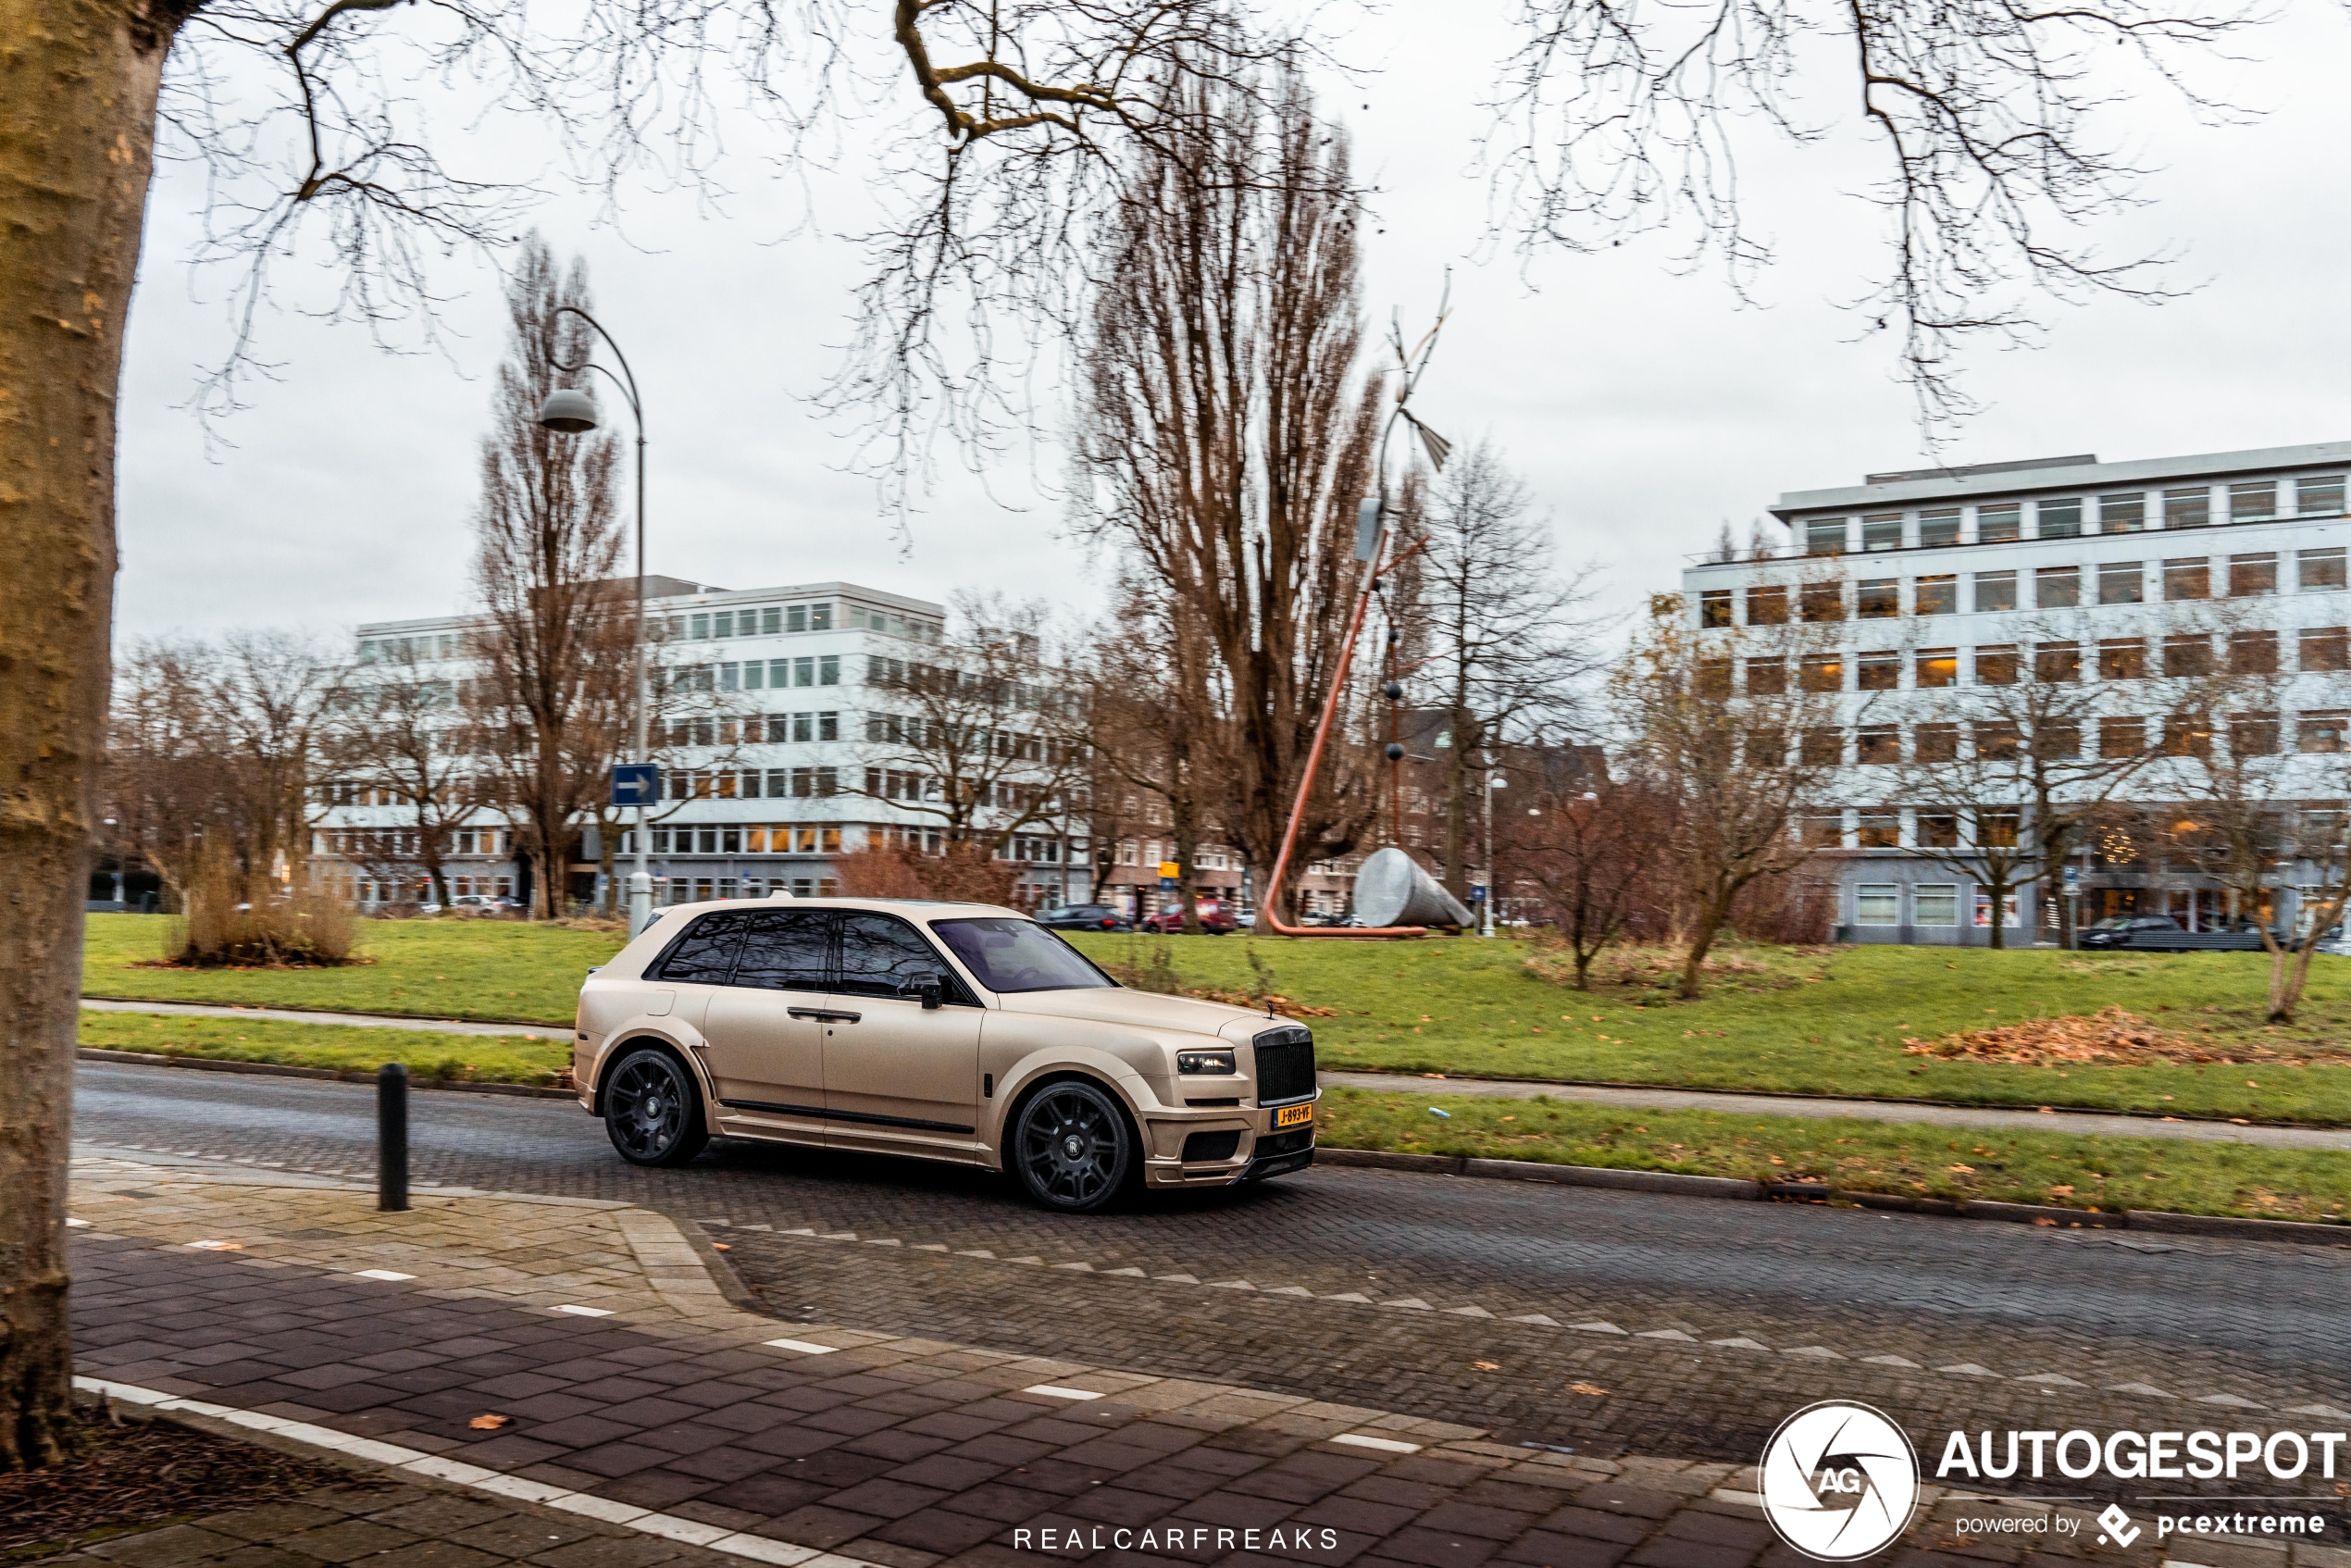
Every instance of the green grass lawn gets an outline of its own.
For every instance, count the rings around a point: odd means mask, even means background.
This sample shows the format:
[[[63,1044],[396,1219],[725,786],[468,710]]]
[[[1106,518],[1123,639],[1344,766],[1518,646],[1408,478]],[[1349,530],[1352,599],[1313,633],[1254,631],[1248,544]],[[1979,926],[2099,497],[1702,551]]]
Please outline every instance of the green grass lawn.
[[[1163,947],[1185,988],[1242,992],[1255,986],[1336,1014],[1311,1018],[1322,1067],[1462,1076],[1632,1083],[2351,1125],[2351,959],[2320,956],[2299,1023],[2285,1029],[2264,1027],[2266,954],[2109,955],[1879,946],[1829,950],[1735,949],[1709,995],[1693,1003],[1673,1000],[1662,970],[1644,969],[1586,994],[1528,972],[1526,941],[1432,939],[1384,944],[1316,939],[1106,936],[1076,939],[1095,960],[1131,973]],[[2326,1059],[2307,1066],[2026,1065],[1906,1056],[1902,1042],[2034,1017],[2091,1013],[2117,1004],[2191,1039],[2313,1053]]]
[[[2276,1030],[2260,1024],[2267,960],[2260,954],[2106,955],[1886,947],[1827,950],[1735,949],[1706,999],[1675,1002],[1662,972],[1636,966],[1588,995],[1529,972],[1525,941],[1434,939],[1391,943],[1288,939],[1077,936],[1077,945],[1113,968],[1149,970],[1153,953],[1165,954],[1168,984],[1233,994],[1269,990],[1334,1014],[1311,1019],[1325,1068],[1611,1082],[2351,1125],[2351,960],[2320,956],[2299,1024]],[[561,1025],[570,1021],[579,978],[619,947],[615,936],[504,921],[363,921],[363,964],[319,970],[184,970],[156,965],[168,923],[154,916],[90,915],[86,994]],[[1906,1056],[1902,1041],[2032,1017],[2089,1013],[2117,1004],[2191,1039],[2306,1053],[2310,1065],[2025,1065]]]
[[[415,1029],[311,1024],[227,1015],[216,1018],[84,1011],[80,1015],[80,1044],[106,1049],[369,1073],[391,1061],[408,1066],[411,1076],[547,1086],[570,1061],[567,1042],[518,1036],[481,1036]]]
[[[578,989],[588,968],[604,962],[624,945],[616,936],[501,919],[362,920],[359,953],[368,962],[327,969],[183,969],[157,964],[171,922],[156,915],[95,915],[87,917],[83,993],[101,998],[205,1002],[499,1022],[568,1025],[574,1017]]]
[[[1322,1101],[1322,1139],[1327,1145],[1776,1180],[1820,1179],[1843,1189],[1953,1200],[1969,1198],[2115,1211],[2133,1208],[2299,1220],[2342,1219],[2351,1198],[2351,1154],[2170,1139],[2091,1137],[1682,1111],[1632,1111],[1543,1100],[1516,1101],[1454,1096],[1416,1097],[1334,1089]]]

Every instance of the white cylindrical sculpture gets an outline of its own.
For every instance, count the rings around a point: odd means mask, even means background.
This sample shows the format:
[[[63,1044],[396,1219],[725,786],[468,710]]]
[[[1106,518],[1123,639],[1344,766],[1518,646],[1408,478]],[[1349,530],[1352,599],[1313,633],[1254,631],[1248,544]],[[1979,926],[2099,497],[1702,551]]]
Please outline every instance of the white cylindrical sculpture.
[[[1382,927],[1403,926],[1468,926],[1473,918],[1469,911],[1403,851],[1394,846],[1377,851],[1363,861],[1357,874],[1354,891],[1355,912],[1366,927]]]

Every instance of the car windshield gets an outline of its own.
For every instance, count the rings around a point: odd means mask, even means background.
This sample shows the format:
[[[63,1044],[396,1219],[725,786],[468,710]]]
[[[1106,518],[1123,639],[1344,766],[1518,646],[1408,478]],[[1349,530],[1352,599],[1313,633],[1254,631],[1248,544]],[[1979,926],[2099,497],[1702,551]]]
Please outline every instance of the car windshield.
[[[1056,935],[1031,920],[1011,917],[982,917],[935,921],[931,927],[982,984],[1000,994],[1065,989],[1095,989],[1113,987],[1116,983]]]

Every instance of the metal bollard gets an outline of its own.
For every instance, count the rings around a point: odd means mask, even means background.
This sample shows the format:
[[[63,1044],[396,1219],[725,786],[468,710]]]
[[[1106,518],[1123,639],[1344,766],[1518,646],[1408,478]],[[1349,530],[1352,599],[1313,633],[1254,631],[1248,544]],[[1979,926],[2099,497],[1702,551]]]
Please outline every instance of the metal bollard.
[[[408,1211],[408,1076],[404,1065],[395,1063],[380,1066],[378,1077],[379,1146],[379,1210],[388,1212]]]

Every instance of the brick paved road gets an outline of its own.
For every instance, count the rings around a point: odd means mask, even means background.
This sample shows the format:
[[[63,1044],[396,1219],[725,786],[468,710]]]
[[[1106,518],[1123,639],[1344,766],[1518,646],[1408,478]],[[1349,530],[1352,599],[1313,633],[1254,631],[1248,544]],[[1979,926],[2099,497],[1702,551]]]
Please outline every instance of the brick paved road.
[[[640,1172],[620,1164],[593,1123],[566,1104],[419,1093],[414,1107],[418,1177],[481,1188],[631,1200],[705,1221],[779,1313],[1178,1375],[1211,1376],[1486,1427],[1587,1452],[1664,1452],[1748,1460],[1778,1416],[1810,1398],[1872,1398],[1919,1428],[2034,1415],[2031,1425],[2339,1425],[2351,1402],[2351,1353],[2339,1328],[2348,1258],[2333,1250],[2240,1242],[2120,1238],[1896,1215],[1328,1169],[1234,1193],[1179,1195],[1076,1223],[1039,1213],[992,1179],[949,1170],[721,1144],[685,1172]],[[77,1129],[88,1142],[360,1172],[370,1156],[373,1108],[364,1088],[85,1065]]]

